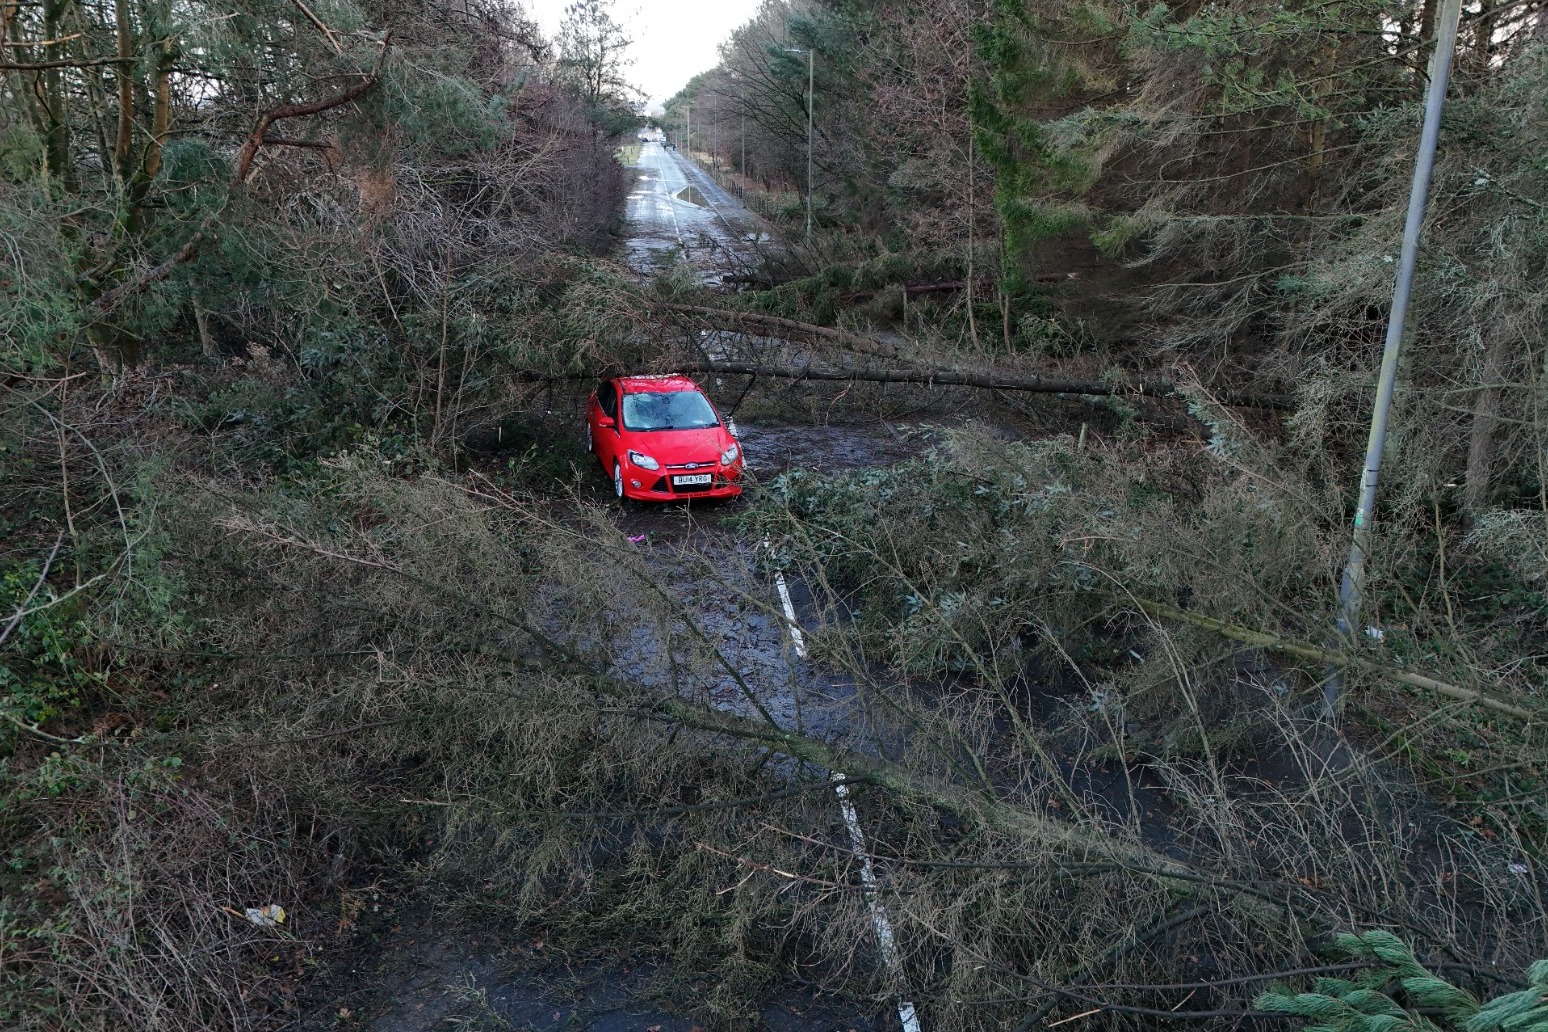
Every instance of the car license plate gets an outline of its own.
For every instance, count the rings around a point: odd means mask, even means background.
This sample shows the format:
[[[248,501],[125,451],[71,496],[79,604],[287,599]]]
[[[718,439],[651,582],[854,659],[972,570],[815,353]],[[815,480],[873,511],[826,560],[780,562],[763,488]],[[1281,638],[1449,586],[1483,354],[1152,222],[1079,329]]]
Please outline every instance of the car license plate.
[[[674,485],[680,487],[684,486],[707,485],[712,482],[712,474],[694,474],[692,475],[677,475],[673,476],[672,481]]]

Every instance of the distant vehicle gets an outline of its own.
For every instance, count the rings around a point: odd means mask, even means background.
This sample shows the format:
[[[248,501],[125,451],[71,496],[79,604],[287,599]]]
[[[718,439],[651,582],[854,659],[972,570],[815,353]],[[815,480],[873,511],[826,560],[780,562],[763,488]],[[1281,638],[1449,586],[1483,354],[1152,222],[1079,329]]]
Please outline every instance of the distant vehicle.
[[[711,402],[692,379],[681,375],[615,377],[600,381],[589,397],[586,408],[586,445],[612,480],[615,493],[620,499],[663,501],[699,498],[731,498],[741,494],[742,451]]]

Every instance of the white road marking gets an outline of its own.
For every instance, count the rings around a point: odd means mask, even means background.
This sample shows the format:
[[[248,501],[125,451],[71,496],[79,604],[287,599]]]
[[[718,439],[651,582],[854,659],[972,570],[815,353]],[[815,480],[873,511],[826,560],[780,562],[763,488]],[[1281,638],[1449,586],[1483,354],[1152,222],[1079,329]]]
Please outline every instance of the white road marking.
[[[803,633],[798,622],[786,580],[782,572],[777,567],[774,571],[775,583],[781,602],[794,650],[799,658],[805,659],[807,655]],[[772,554],[773,550],[769,541],[766,537],[762,545]]]
[[[659,176],[658,181],[661,192],[665,194],[665,203],[671,215],[674,231],[685,257],[691,257],[687,246],[683,239],[675,210],[675,200],[671,191],[667,189],[665,168],[662,162],[666,155],[665,149],[657,146],[656,150],[657,166]]]
[[[895,933],[882,901],[874,862],[866,847],[864,835],[843,772],[832,772],[831,778],[835,784],[841,815],[847,828],[853,851],[861,860],[861,879],[883,962],[900,985],[904,982],[905,972],[897,947]],[[806,658],[804,638],[797,620],[787,583],[781,571],[775,569],[775,582],[795,650],[800,658]],[[912,1001],[899,1000],[898,1012],[903,1032],[921,1032],[921,1027]],[[772,543],[765,537],[762,545],[772,553]]]
[[[847,828],[853,850],[861,859],[861,878],[883,962],[900,984],[904,977],[904,970],[891,923],[880,898],[879,885],[872,858],[867,850],[857,813],[849,794],[849,788],[842,773],[835,772],[830,776],[834,782],[841,813]],[[898,1011],[903,1032],[920,1032],[920,1025],[912,1001],[899,1000]]]

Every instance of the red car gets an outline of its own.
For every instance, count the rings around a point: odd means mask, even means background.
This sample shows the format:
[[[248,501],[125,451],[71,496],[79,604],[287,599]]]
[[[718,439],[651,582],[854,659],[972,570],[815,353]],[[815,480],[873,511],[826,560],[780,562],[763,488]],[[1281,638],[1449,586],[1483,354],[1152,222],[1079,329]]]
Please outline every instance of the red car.
[[[612,480],[619,498],[662,501],[693,498],[728,498],[740,495],[743,460],[740,447],[711,403],[694,381],[682,375],[618,377],[601,381],[589,397],[586,412],[586,442]]]

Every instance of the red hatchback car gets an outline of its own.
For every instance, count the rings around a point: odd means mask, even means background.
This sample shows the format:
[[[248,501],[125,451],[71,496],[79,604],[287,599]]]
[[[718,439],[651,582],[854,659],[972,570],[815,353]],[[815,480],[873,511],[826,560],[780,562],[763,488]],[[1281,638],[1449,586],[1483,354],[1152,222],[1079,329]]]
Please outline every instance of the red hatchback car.
[[[586,417],[587,446],[613,480],[615,492],[621,498],[662,501],[695,498],[730,498],[741,494],[742,451],[712,404],[693,380],[680,375],[618,377],[601,381],[588,398]]]

